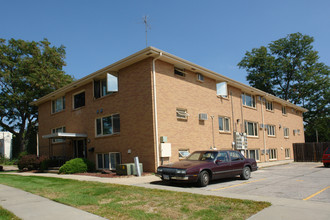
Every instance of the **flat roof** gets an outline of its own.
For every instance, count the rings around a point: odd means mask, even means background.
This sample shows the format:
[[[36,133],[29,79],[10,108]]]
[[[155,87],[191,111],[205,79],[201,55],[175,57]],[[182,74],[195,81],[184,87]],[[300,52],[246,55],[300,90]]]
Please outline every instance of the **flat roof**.
[[[87,134],[75,133],[71,133],[57,132],[59,133],[54,133],[46,135],[43,135],[42,138],[46,139],[63,138],[86,138],[87,136]]]

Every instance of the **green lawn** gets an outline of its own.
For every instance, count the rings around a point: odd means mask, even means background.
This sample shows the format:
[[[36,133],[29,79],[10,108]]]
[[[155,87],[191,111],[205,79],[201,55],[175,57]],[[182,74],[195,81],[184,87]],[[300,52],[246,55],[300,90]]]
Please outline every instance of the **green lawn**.
[[[205,196],[194,194],[142,188],[142,187],[127,186],[94,182],[77,181],[73,180],[30,176],[24,176],[0,174],[0,183],[22,189],[29,192],[51,199],[58,202],[70,205],[106,218],[117,219],[245,219],[271,205],[270,203],[245,200],[231,199],[212,196]]]
[[[0,220],[19,220],[19,218],[12,213],[8,211],[0,206]]]

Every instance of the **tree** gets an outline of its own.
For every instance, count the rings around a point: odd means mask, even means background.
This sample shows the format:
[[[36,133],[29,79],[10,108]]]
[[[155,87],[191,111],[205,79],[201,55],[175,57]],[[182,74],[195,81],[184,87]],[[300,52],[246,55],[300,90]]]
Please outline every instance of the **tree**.
[[[10,39],[11,40],[0,39],[0,126],[4,129],[12,133],[16,136],[21,151],[24,149],[29,135],[24,135],[32,133],[31,129],[35,128],[38,115],[36,107],[30,105],[31,102],[73,81],[72,77],[65,74],[62,69],[65,64],[64,60],[65,56],[65,46],[58,47],[50,46],[50,42],[46,39],[39,42]]]
[[[313,37],[299,33],[293,33],[284,38],[272,42],[266,47],[254,48],[251,52],[247,52],[243,58],[238,64],[239,68],[244,68],[248,72],[247,79],[250,85],[257,88],[308,109],[308,112],[304,114],[305,127],[306,129],[305,133],[306,141],[316,141],[315,134],[317,128],[318,131],[320,141],[329,141],[330,137],[329,132],[330,128],[329,117],[329,100],[330,96],[329,92],[330,84],[329,78],[330,68],[323,63],[318,62],[319,59],[318,52],[314,50],[312,44],[314,41]]]

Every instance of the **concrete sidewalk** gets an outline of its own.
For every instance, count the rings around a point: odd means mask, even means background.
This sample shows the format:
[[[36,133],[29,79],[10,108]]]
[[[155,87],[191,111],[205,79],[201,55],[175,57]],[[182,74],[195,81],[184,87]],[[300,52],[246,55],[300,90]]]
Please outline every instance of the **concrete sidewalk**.
[[[105,219],[90,213],[65,205],[61,204],[45,198],[26,192],[22,190],[0,184],[0,206],[8,210],[13,213],[18,217],[25,220],[56,220],[60,219],[67,220],[79,220],[83,219],[90,220],[98,220]]]
[[[260,201],[267,201],[272,203],[272,206],[263,210],[255,215],[249,218],[254,220],[273,219],[310,219],[314,218],[319,219],[329,219],[330,213],[330,209],[329,211],[330,204],[319,202],[305,201],[290,199],[261,196],[246,195],[220,192],[214,192],[196,188],[191,188],[173,187],[169,188],[163,185],[155,184],[149,184],[156,181],[161,181],[158,177],[151,175],[141,177],[113,178],[104,178],[79,175],[61,175],[50,173],[5,173],[8,174],[12,174],[26,176],[37,176],[52,177],[77,180],[82,181],[92,181],[106,183],[126,185],[132,185],[142,187],[176,191],[200,194],[203,195],[209,195],[233,198]],[[294,162],[291,160],[284,161],[276,161],[272,162],[258,163],[259,170],[269,167],[288,164]],[[0,205],[18,215],[15,211],[10,209],[3,205],[1,200]],[[15,201],[19,201],[19,197],[24,197],[24,195],[20,195]],[[28,219],[27,217],[22,219]],[[1,193],[0,198],[2,198]],[[73,209],[75,208],[67,207]]]

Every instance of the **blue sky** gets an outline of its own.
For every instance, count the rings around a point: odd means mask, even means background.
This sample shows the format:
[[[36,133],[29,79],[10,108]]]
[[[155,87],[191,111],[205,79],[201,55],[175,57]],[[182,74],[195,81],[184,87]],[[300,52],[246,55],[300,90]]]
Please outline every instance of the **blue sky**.
[[[178,0],[174,1],[140,0],[55,0],[0,0],[0,38],[10,39],[10,38],[39,41],[46,37],[54,46],[64,45],[66,49],[66,61],[67,65],[64,69],[67,73],[79,79],[97,70],[145,48],[145,30],[142,17],[148,14],[151,28],[148,33],[148,45],[153,46],[241,82],[245,83],[246,72],[238,68],[237,64],[243,57],[246,51],[270,43],[291,33],[300,32],[314,37],[314,49],[319,51],[320,61],[328,65],[330,60],[330,1],[326,0],[219,0]]]

